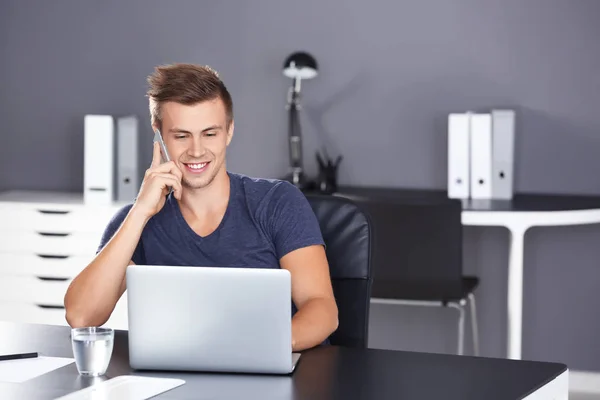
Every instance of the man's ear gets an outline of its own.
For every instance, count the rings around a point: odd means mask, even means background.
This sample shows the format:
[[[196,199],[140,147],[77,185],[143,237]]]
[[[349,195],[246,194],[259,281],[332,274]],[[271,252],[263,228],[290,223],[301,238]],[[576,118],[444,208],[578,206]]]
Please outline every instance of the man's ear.
[[[227,134],[227,140],[226,144],[228,147],[232,139],[234,131],[234,121],[232,120],[229,126]]]

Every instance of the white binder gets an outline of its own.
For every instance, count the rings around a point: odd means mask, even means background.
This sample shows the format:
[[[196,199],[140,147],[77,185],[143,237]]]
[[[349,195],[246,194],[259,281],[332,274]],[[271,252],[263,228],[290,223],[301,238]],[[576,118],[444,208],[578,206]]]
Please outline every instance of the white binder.
[[[448,178],[447,189],[449,198],[468,199],[470,194],[470,151],[469,153],[470,141],[469,114],[465,113],[455,113],[449,114],[448,121]]]
[[[492,120],[490,114],[471,114],[471,145],[470,149],[471,159],[471,180],[470,182],[472,199],[492,199]]]
[[[514,150],[515,112],[512,110],[492,110],[492,139],[493,143],[492,168],[492,198],[497,199],[512,199],[513,194],[514,164]]]
[[[120,202],[133,202],[138,194],[139,188],[138,159],[138,121],[135,115],[117,118],[117,178],[117,192],[116,199]]]
[[[84,200],[86,204],[95,204],[108,205],[113,201],[114,189],[114,121],[112,116],[106,115],[86,115],[84,119]]]

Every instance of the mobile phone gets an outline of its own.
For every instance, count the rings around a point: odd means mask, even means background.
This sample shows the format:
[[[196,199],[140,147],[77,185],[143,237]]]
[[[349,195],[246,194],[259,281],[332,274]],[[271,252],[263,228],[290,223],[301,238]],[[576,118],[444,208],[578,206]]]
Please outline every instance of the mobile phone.
[[[160,130],[156,129],[153,141],[158,142],[161,148],[163,163],[165,162],[169,162],[170,160],[166,146],[162,138],[162,134],[161,134]],[[170,195],[173,191],[173,188],[171,188],[169,192]]]
[[[163,162],[169,162],[170,160],[166,146],[162,138],[162,134],[161,134],[160,130],[156,129],[155,132],[154,138],[154,142],[159,142],[160,147],[161,147],[163,159]]]

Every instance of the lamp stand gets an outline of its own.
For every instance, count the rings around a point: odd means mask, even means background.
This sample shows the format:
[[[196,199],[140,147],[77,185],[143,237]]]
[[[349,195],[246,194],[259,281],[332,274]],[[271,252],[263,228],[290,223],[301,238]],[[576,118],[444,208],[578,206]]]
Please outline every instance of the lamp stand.
[[[286,108],[289,114],[288,128],[289,142],[290,173],[288,179],[294,185],[302,189],[306,186],[306,178],[304,173],[303,164],[302,141],[301,129],[298,112],[301,108],[300,101],[300,93],[301,79],[297,76],[294,80],[294,85],[289,88],[288,95],[288,102]]]

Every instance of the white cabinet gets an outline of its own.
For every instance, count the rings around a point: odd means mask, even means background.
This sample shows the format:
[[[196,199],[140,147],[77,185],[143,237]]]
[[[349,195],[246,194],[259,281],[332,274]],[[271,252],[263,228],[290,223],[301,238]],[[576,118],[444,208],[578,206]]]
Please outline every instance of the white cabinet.
[[[112,217],[124,204],[115,203],[109,206],[84,205],[83,194],[56,192],[22,191],[0,192],[0,320],[60,325],[67,325],[63,303],[65,293],[71,281],[94,257],[104,230]],[[118,329],[127,329],[127,313],[126,294],[124,293],[106,325]]]

